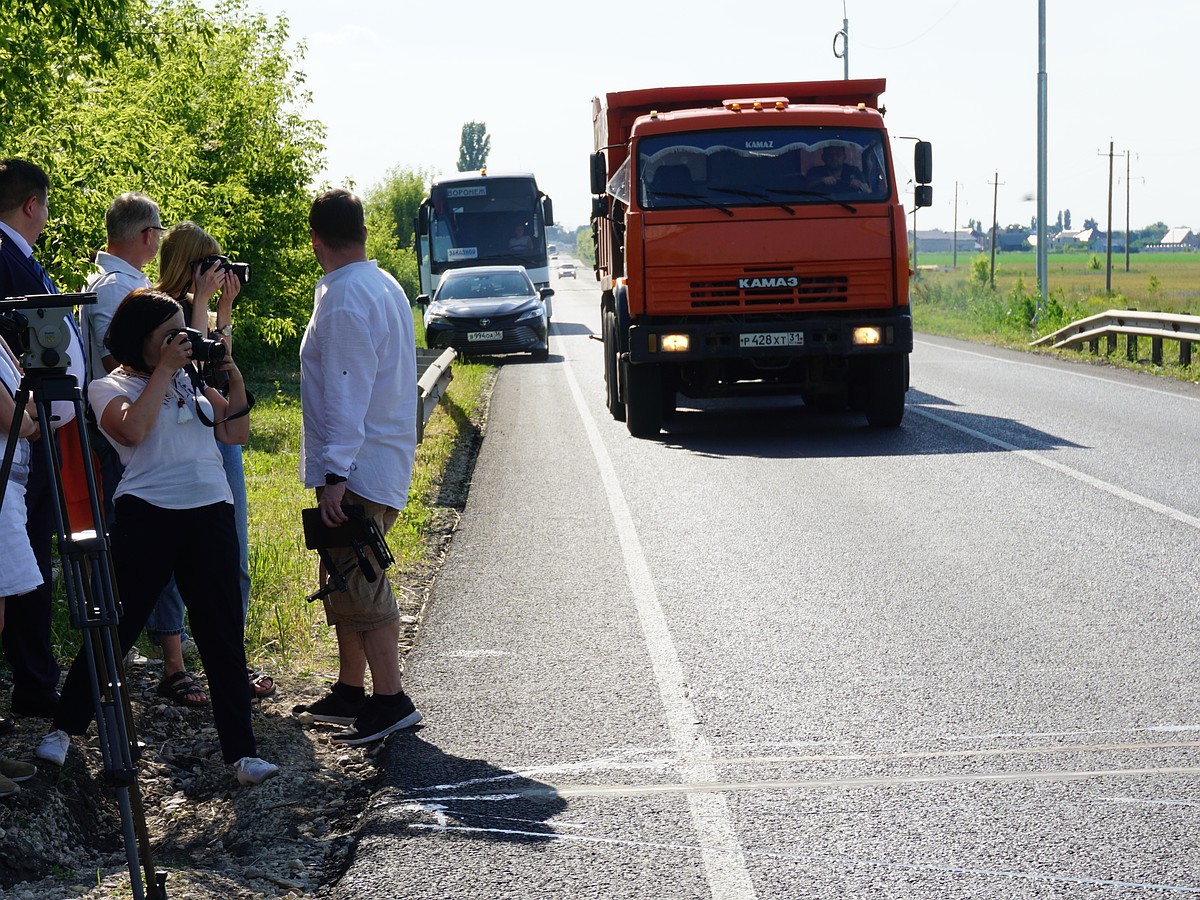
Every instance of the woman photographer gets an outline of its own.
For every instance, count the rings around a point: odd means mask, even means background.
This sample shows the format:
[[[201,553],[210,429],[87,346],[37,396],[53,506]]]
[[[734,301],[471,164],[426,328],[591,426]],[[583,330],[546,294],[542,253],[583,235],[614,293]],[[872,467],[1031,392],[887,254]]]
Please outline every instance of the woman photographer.
[[[224,342],[228,353],[232,355],[232,307],[242,285],[234,272],[210,260],[222,252],[219,243],[195,222],[182,221],[167,231],[160,245],[160,278],[154,287],[176,299],[182,305],[188,326],[206,334],[210,332]],[[202,705],[206,700],[196,681],[187,674],[182,650],[184,607],[174,586],[167,587],[147,622],[148,635],[163,649],[164,673],[160,693],[185,706]],[[242,447],[235,444],[218,444],[223,464],[234,499],[235,518],[240,548],[240,584],[243,619],[247,615],[251,588],[248,547],[248,513]],[[257,699],[274,693],[274,682],[265,674],[248,672],[251,690]],[[215,307],[215,313],[210,313],[210,303]]]
[[[213,388],[197,390],[184,369],[197,351],[182,330],[186,323],[181,305],[169,295],[148,288],[131,292],[113,316],[105,343],[120,367],[89,386],[89,397],[101,430],[120,455],[125,471],[113,498],[116,514],[110,535],[113,567],[124,612],[117,628],[122,652],[127,652],[142,629],[159,594],[173,575],[189,614],[193,631],[209,679],[214,718],[225,761],[233,765],[240,784],[257,784],[279,768],[257,757],[245,671],[244,633],[238,570],[239,550],[232,496],[213,436],[223,443],[245,443],[249,434],[247,396],[242,375],[230,357],[219,367],[230,375],[228,400]],[[63,765],[71,735],[84,733],[93,716],[87,663],[79,654],[66,678],[52,732],[38,746],[38,758]]]

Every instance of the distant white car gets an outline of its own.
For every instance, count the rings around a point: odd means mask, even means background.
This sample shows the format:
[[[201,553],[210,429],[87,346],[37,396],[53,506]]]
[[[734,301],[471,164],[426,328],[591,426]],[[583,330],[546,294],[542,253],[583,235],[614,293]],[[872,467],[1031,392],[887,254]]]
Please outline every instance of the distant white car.
[[[570,263],[563,263],[558,268],[557,273],[559,278],[576,278],[576,269],[574,265]]]

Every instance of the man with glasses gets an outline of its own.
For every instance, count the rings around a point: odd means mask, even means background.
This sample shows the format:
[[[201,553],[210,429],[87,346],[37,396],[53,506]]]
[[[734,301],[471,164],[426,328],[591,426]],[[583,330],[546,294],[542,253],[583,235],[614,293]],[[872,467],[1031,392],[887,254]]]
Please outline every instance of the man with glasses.
[[[103,342],[116,309],[128,294],[134,290],[152,286],[142,270],[157,255],[163,231],[158,204],[146,195],[134,191],[119,195],[110,205],[105,216],[107,250],[96,253],[96,271],[89,278],[85,290],[97,293],[97,303],[81,306],[87,350],[87,376],[89,380],[102,378],[117,367],[117,363]],[[93,424],[89,423],[90,443],[100,462],[106,521],[112,520],[112,498],[122,473],[122,467],[116,452]]]

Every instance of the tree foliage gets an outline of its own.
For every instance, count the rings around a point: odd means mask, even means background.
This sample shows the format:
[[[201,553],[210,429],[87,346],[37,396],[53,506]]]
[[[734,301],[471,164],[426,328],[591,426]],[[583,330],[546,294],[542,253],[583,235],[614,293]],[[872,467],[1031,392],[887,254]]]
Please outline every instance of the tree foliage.
[[[381,181],[365,193],[364,202],[366,209],[368,232],[367,256],[375,259],[400,282],[411,300],[415,300],[420,291],[417,261],[415,251],[415,225],[421,201],[428,195],[432,175],[422,170],[397,167],[389,171]]]
[[[482,169],[486,167],[488,155],[490,151],[490,137],[486,131],[486,122],[469,121],[462,126],[460,145],[460,151],[457,167],[458,171],[462,172]]]
[[[51,179],[51,217],[38,254],[62,287],[78,288],[89,272],[88,254],[105,246],[104,212],[113,197],[127,190],[142,190],[160,203],[165,224],[191,218],[203,225],[232,257],[252,264],[253,279],[240,296],[234,313],[240,359],[266,355],[286,344],[290,353],[310,309],[312,284],[320,274],[312,255],[307,224],[310,187],[323,153],[323,127],[299,113],[307,99],[295,59],[286,48],[286,22],[247,11],[245,0],[225,0],[212,12],[189,0],[171,0],[155,7],[141,39],[92,53],[80,64],[68,55],[59,70],[27,67],[36,84],[21,87],[40,96],[38,109],[0,123],[0,144],[8,154],[28,158],[45,168]],[[142,8],[129,0],[116,4],[128,13]],[[43,6],[36,0],[17,0],[29,6]],[[79,8],[100,4],[87,0]]]

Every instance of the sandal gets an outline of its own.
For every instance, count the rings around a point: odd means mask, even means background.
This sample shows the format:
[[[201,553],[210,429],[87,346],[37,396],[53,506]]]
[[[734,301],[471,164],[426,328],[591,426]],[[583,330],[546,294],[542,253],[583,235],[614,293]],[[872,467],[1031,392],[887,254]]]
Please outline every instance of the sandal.
[[[192,708],[207,706],[210,702],[202,685],[189,673],[185,670],[181,670],[171,675],[164,677],[157,686],[156,693],[160,696],[170,700],[177,705]],[[192,695],[203,694],[205,699],[201,700],[191,699]]]
[[[252,699],[262,699],[270,697],[275,694],[276,688],[273,678],[264,672],[247,669],[247,673]]]

